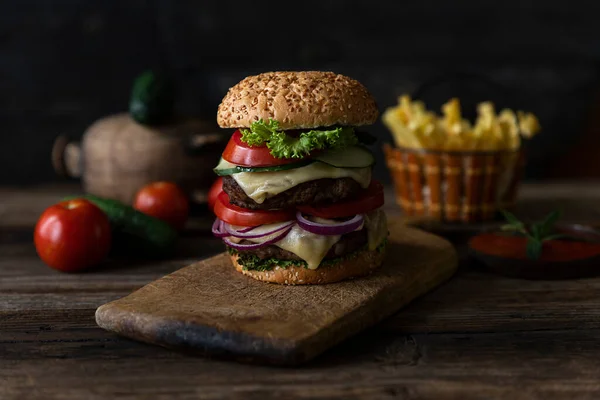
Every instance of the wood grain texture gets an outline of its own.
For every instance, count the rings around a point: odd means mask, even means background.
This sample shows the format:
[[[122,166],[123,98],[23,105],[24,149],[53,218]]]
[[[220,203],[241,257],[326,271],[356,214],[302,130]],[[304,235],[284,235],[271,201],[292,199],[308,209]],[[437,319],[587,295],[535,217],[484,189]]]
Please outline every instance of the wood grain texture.
[[[209,354],[225,355],[249,360],[279,364],[295,364],[307,361],[333,345],[377,322],[448,279],[456,270],[458,259],[451,244],[439,237],[404,226],[399,219],[391,219],[389,225],[389,249],[382,267],[369,277],[325,285],[288,286],[267,284],[248,278],[235,271],[228,255],[224,253],[189,266],[147,285],[124,298],[99,307],[96,313],[96,322],[103,328],[131,338],[168,347],[185,348]]]
[[[187,232],[174,259],[162,262],[134,264],[115,260],[85,274],[64,275],[45,267],[36,255],[31,240],[35,219],[52,200],[74,192],[74,188],[44,188],[0,190],[0,400],[158,399],[428,399],[593,400],[600,398],[600,317],[600,278],[550,282],[509,279],[487,273],[463,261],[452,279],[371,328],[348,339],[302,366],[281,368],[236,363],[189,355],[126,339],[97,327],[94,318],[95,309],[104,303],[124,297],[135,290],[198,259],[222,252],[220,241],[210,236],[210,218],[193,220],[194,232]],[[521,215],[538,218],[561,204],[568,220],[600,221],[600,184],[524,185],[519,204]],[[392,201],[389,213],[395,212]]]
[[[132,399],[311,399],[515,399],[597,399],[600,392],[597,379],[600,369],[597,356],[600,351],[597,331],[565,331],[520,333],[391,335],[372,330],[358,335],[304,366],[280,368],[244,364],[194,357],[114,337],[107,332],[98,329],[81,335],[88,339],[41,342],[15,342],[3,347],[0,372],[0,399],[56,399],[67,400],[117,398]]]

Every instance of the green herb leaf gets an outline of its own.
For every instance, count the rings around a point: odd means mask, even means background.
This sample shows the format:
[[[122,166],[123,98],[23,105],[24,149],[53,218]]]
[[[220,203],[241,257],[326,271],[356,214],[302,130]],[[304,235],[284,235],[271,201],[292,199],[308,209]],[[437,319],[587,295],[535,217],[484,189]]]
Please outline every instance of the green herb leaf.
[[[574,240],[581,240],[581,239],[570,235],[564,234],[554,234],[552,235],[546,236],[542,239],[545,241],[549,241],[552,240],[561,239],[570,238]]]
[[[505,225],[503,225],[499,228],[503,231],[512,232],[520,232],[522,231],[513,225],[507,224]]]
[[[523,223],[513,214],[505,210],[501,210],[501,212],[506,220],[511,225],[515,226],[519,225],[523,225]]]
[[[353,128],[349,127],[335,127],[325,130],[312,130],[303,132],[297,137],[292,136],[287,134],[279,128],[279,123],[272,119],[265,123],[262,119],[252,123],[250,129],[241,129],[242,136],[241,140],[249,145],[253,146],[266,145],[270,150],[270,154],[277,158],[302,158],[308,155],[314,150],[329,149],[338,149],[357,144],[358,140]]]
[[[553,234],[554,226],[562,214],[558,211],[554,211],[550,213],[540,222],[530,224],[528,229],[526,224],[521,221],[513,214],[507,211],[503,210],[501,211],[508,223],[502,226],[500,230],[518,232],[522,234],[527,238],[526,251],[528,258],[535,260],[540,258],[543,248],[543,242],[556,239],[567,237],[567,235],[559,234]]]
[[[531,239],[527,241],[526,253],[529,259],[536,260],[540,258],[542,251],[542,242],[537,240]]]
[[[537,224],[538,223],[533,223],[530,228],[531,234],[532,237],[539,241],[542,239],[541,235],[542,229],[541,225]]]
[[[508,211],[502,210],[504,216],[508,223],[500,228],[504,231],[508,231],[517,232],[527,236],[528,233],[525,224],[517,219],[518,218]]]
[[[560,217],[562,212],[556,210],[549,213],[540,224],[540,234],[544,237],[549,235],[552,233],[554,226]]]

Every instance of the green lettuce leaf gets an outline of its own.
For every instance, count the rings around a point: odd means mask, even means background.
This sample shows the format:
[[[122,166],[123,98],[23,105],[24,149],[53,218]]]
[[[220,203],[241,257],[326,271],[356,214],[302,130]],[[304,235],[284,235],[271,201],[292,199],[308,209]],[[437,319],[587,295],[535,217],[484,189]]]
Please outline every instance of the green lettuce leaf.
[[[252,123],[250,129],[241,129],[242,135],[241,140],[247,144],[253,146],[257,146],[266,145],[270,150],[270,154],[277,158],[303,158],[315,150],[328,149],[338,149],[357,144],[359,141],[352,127],[334,127],[324,130],[312,130],[303,132],[297,137],[291,136],[280,130],[279,123],[271,118],[268,122],[261,120]]]
[[[270,140],[272,134],[280,131],[279,123],[271,118],[267,124],[261,118],[260,120],[252,123],[250,129],[242,129],[240,130],[242,134],[241,140],[245,143],[251,146],[261,146]]]

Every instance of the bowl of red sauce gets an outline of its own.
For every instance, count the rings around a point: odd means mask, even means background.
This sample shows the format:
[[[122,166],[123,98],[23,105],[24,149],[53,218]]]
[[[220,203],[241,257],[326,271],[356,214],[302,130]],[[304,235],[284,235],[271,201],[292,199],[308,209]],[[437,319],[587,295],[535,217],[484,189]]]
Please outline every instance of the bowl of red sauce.
[[[600,275],[600,232],[592,227],[584,225],[572,224],[562,224],[555,227],[557,233],[565,234],[565,238],[550,240],[543,243],[540,257],[536,259],[529,258],[527,254],[527,237],[505,232],[484,232],[471,237],[468,242],[469,256],[486,269],[491,272],[515,278],[543,280],[570,279],[589,277]]]

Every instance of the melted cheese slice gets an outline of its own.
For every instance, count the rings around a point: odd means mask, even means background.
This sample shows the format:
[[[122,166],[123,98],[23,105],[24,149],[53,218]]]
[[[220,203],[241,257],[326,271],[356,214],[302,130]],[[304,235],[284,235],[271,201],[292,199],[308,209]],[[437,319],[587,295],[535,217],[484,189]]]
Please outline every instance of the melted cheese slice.
[[[388,234],[387,221],[386,216],[384,211],[380,208],[364,215],[364,225],[366,230],[367,228],[368,245],[369,250],[375,250],[386,238]]]
[[[273,244],[296,255],[305,261],[309,269],[317,269],[322,261],[333,245],[340,240],[341,235],[337,235],[327,236],[314,234],[303,229],[295,224],[286,236]],[[369,250],[375,250],[386,238],[388,233],[387,224],[385,213],[380,208],[364,215],[364,224],[358,230],[367,228],[368,246]],[[246,240],[256,243],[263,243],[282,233],[280,232],[260,238],[251,238]],[[281,224],[276,224],[266,225],[256,228],[252,231],[258,233],[265,232],[269,232]],[[231,237],[228,238],[237,243],[241,240]],[[320,219],[319,222],[326,223],[327,220]]]
[[[289,170],[270,172],[242,172],[231,175],[249,198],[261,205],[266,199],[274,196],[302,183],[314,180],[328,178],[336,179],[339,178],[350,178],[356,181],[365,189],[369,186],[371,179],[371,167],[359,168],[337,168],[321,162],[315,162],[306,166]]]
[[[318,268],[319,265],[332,246],[340,240],[341,235],[319,235],[306,231],[297,225],[294,226],[285,238],[274,244],[283,249],[291,252],[306,261],[308,268],[313,270]]]

